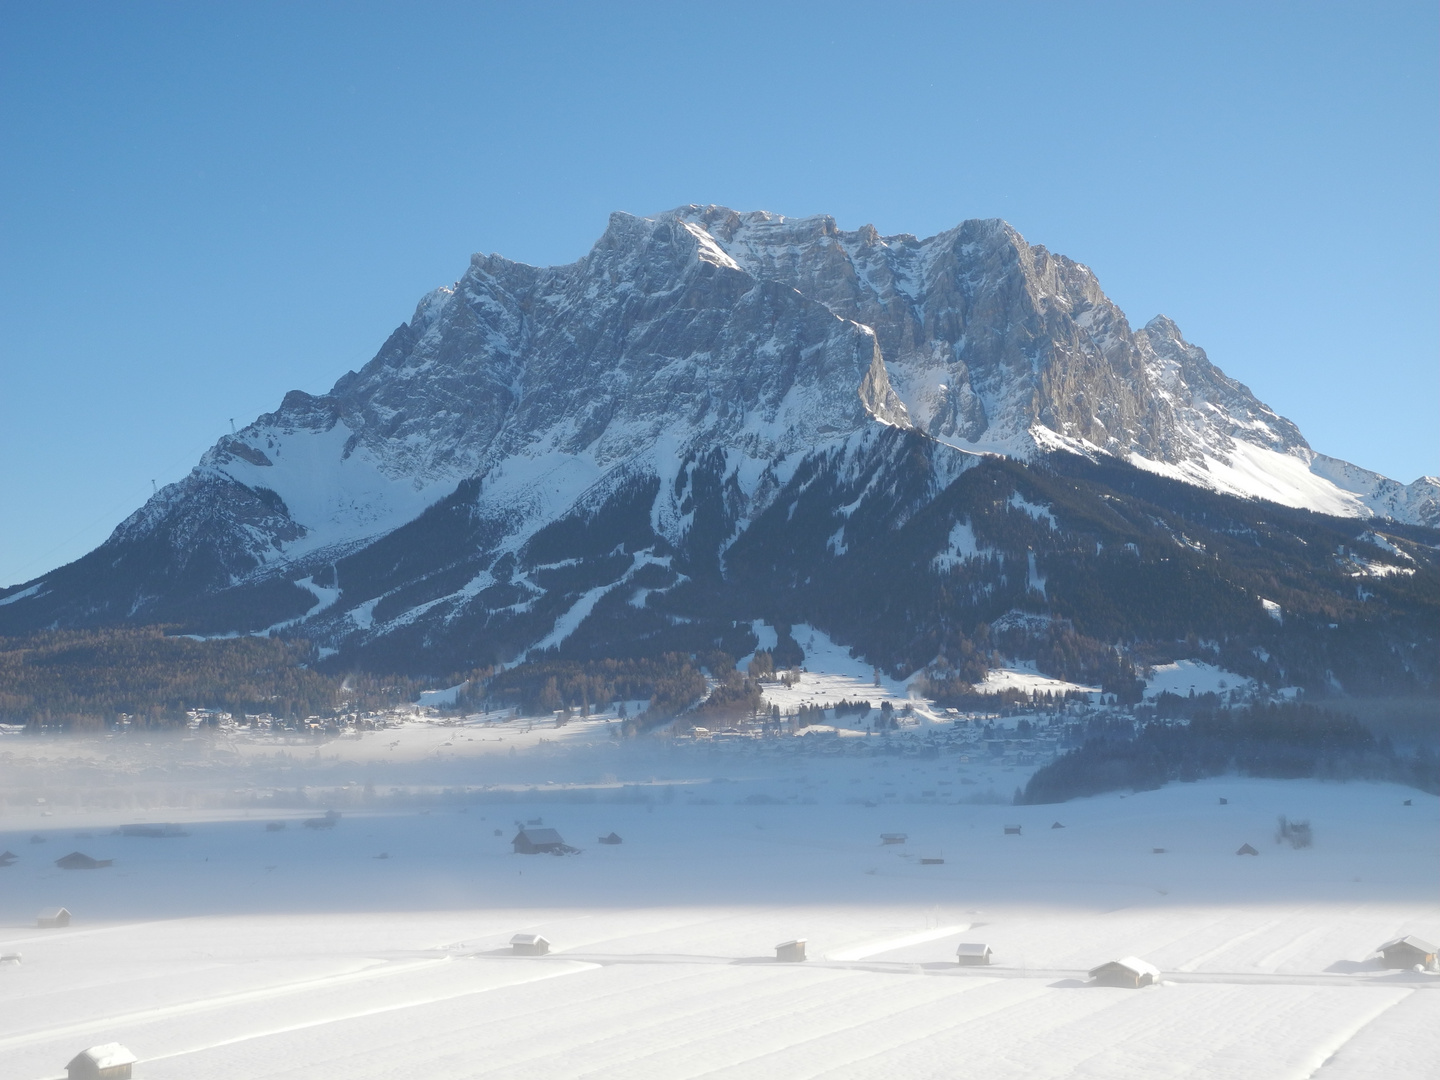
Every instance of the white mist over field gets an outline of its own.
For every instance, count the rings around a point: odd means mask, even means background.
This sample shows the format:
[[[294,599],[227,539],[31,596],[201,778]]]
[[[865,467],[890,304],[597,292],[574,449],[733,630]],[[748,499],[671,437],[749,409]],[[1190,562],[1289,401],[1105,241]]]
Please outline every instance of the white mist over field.
[[[119,1041],[138,1057],[136,1080],[367,1077],[741,1078],[1272,1078],[1427,1077],[1440,1057],[1440,975],[1382,969],[1368,959],[1378,945],[1402,935],[1440,937],[1440,801],[1394,784],[1222,779],[1049,806],[1008,805],[1032,769],[965,754],[868,753],[881,739],[819,733],[761,741],[618,739],[606,719],[551,725],[426,719],[322,743],[221,734],[91,739],[0,735],[0,849],[18,857],[0,871],[0,953],[21,956],[0,966],[0,1080],[52,1078],[85,1046]],[[1161,984],[1134,991],[1086,985],[1089,968],[1133,954],[1160,968]],[[512,854],[517,823],[539,822],[580,852],[562,856]],[[1298,850],[1275,841],[1279,815],[1311,822],[1315,846]],[[550,955],[514,957],[508,942],[518,932],[544,935]],[[989,944],[993,966],[959,967],[960,942]],[[63,906],[74,915],[68,928],[36,929],[37,911]],[[62,871],[54,860],[76,850],[112,866]],[[805,963],[776,963],[776,944],[806,938]],[[183,835],[123,835],[122,826],[174,824]]]

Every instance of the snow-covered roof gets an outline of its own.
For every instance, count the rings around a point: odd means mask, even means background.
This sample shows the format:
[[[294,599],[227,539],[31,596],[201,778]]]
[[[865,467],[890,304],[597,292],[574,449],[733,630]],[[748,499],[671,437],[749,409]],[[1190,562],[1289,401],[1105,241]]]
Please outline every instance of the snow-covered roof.
[[[1380,946],[1376,951],[1383,952],[1399,945],[1407,945],[1424,953],[1435,953],[1438,947],[1422,939],[1409,934]]]
[[[72,1066],[81,1061],[89,1062],[97,1069],[107,1069],[136,1063],[137,1059],[135,1055],[122,1045],[117,1042],[97,1045],[83,1051],[70,1062]]]
[[[526,837],[530,843],[537,845],[554,844],[560,844],[564,842],[557,831],[552,828],[528,827],[521,829],[517,835],[517,840],[522,836]]]
[[[542,943],[549,944],[548,940],[541,935],[521,933],[511,937],[511,945],[534,945]]]
[[[1090,971],[1091,976],[1109,967],[1117,966],[1132,972],[1137,975],[1149,975],[1152,979],[1158,979],[1162,973],[1155,966],[1135,956],[1127,956],[1098,966]]]
[[[979,943],[961,943],[957,949],[957,956],[984,956],[990,953],[991,949],[987,944]]]

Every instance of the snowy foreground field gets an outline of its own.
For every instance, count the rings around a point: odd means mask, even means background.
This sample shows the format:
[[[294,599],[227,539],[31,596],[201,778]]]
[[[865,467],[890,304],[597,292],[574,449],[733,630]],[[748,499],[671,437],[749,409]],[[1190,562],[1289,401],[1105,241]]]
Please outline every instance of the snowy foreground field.
[[[601,723],[563,729],[419,723],[320,746],[222,742],[0,738],[0,848],[19,857],[0,872],[0,952],[23,957],[0,965],[0,1080],[55,1077],[81,1048],[117,1040],[138,1056],[138,1080],[364,1077],[807,1078],[812,1077],[1397,1078],[1433,1076],[1440,1057],[1440,975],[1383,971],[1366,961],[1377,945],[1404,934],[1440,938],[1440,807],[1434,797],[1391,785],[1226,779],[1037,808],[1005,805],[1027,771],[939,758],[824,756],[800,737],[774,753],[650,740],[619,744]],[[1162,984],[1137,991],[1086,986],[1088,968],[1134,953],[1162,969]],[[511,854],[515,823],[540,819],[582,852],[564,857]],[[1274,842],[1278,815],[1313,822],[1315,847],[1301,851]],[[960,941],[990,944],[994,967],[959,968],[954,957]],[[513,957],[507,943],[519,931],[546,936],[551,956]],[[139,822],[180,824],[185,836],[124,836],[117,829]],[[62,905],[75,915],[67,929],[35,929],[36,911]],[[76,849],[113,866],[60,871],[53,860]],[[776,963],[775,944],[808,938],[806,963]],[[330,807],[343,814],[330,829],[302,825]],[[881,845],[881,832],[907,833],[905,844]]]

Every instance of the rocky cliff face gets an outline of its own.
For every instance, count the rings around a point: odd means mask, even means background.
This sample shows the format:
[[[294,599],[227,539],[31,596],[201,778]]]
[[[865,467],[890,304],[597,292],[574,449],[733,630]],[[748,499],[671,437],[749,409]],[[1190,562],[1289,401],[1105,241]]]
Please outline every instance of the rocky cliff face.
[[[842,232],[829,217],[790,220],[766,213],[742,214],[718,207],[687,207],[673,215],[702,226],[737,263],[758,277],[785,281],[845,317],[874,328],[891,378],[914,423],[932,437],[963,449],[996,452],[1023,458],[1052,449],[1116,455],[1140,466],[1217,490],[1345,515],[1378,515],[1433,525],[1440,521],[1440,483],[1429,477],[1407,487],[1355,466],[1339,469],[1319,460],[1296,427],[1223,373],[1163,315],[1136,332],[1086,267],[1027,242],[1003,221],[970,221],[924,241],[908,235],[882,237],[871,227]]]
[[[589,255],[569,266],[539,268],[479,255],[454,287],[432,291],[362,370],[344,375],[326,396],[289,393],[278,409],[215,445],[186,480],[163,489],[90,557],[0,595],[0,629],[115,621],[173,621],[200,632],[295,630],[350,652],[383,641],[390,657],[444,647],[450,660],[515,657],[611,621],[621,638],[656,641],[684,620],[721,618],[726,599],[696,583],[728,581],[755,549],[752,526],[785,505],[790,551],[841,559],[859,537],[915,519],[990,453],[1042,468],[1056,452],[1123,462],[1186,484],[1334,514],[1436,524],[1436,481],[1406,486],[1313,452],[1295,427],[1221,372],[1163,316],[1135,331],[1086,267],[1029,244],[1002,221],[970,221],[929,239],[840,230],[829,217],[799,219],[694,206],[643,219],[617,213]],[[938,574],[947,564],[948,530],[921,563]],[[688,588],[694,610],[658,612]],[[783,550],[766,548],[771,576]],[[831,492],[822,512],[811,489]]]

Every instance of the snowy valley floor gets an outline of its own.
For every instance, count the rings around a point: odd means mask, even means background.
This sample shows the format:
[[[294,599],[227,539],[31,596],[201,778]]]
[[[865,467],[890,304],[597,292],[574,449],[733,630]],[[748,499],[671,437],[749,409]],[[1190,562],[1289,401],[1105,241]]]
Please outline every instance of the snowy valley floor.
[[[647,1078],[1095,1077],[1340,1078],[1430,1076],[1440,1053],[1440,975],[1383,971],[1364,962],[1378,944],[1404,934],[1440,937],[1440,800],[1392,785],[1225,779],[1035,808],[1002,804],[1026,772],[941,758],[850,758],[610,740],[602,724],[573,725],[562,733],[417,724],[317,746],[181,741],[0,739],[0,848],[20,857],[0,872],[0,952],[24,957],[0,966],[0,1080],[53,1078],[82,1047],[118,1040],[137,1055],[136,1080],[362,1077]],[[1138,991],[1084,986],[1088,968],[1133,953],[1160,967],[1163,984]],[[540,818],[583,853],[566,857],[512,855],[515,822]],[[1274,841],[1278,814],[1313,822],[1315,847],[1297,851]],[[555,948],[549,957],[511,957],[507,944],[515,932],[543,933]],[[75,849],[115,864],[89,872],[57,870],[53,860]],[[994,967],[958,968],[959,941],[989,943]],[[122,824],[177,822],[186,836],[117,836]],[[36,930],[35,912],[63,904],[75,917],[66,929]],[[775,944],[808,938],[806,963],[775,963]],[[332,829],[301,824],[330,806],[343,813]],[[906,832],[904,845],[880,845],[881,832]]]

